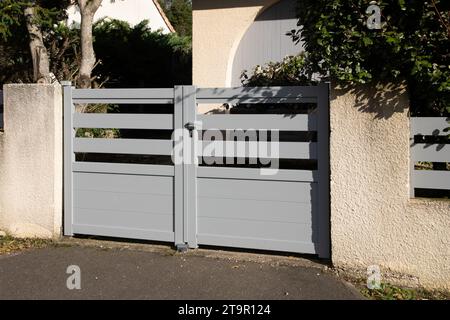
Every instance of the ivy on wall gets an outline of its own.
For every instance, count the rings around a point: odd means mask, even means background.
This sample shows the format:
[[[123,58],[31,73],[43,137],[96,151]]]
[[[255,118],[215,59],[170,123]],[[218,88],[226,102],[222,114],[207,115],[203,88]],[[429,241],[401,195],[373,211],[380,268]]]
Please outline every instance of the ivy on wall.
[[[307,52],[307,68],[321,75],[346,84],[368,83],[380,81],[407,81],[412,104],[412,112],[418,115],[441,114],[450,114],[450,0],[381,0],[376,2],[380,10],[381,27],[377,29],[368,29],[367,22],[371,14],[366,12],[370,1],[362,0],[341,1],[337,0],[298,0],[298,29],[289,32],[295,42],[303,41]]]

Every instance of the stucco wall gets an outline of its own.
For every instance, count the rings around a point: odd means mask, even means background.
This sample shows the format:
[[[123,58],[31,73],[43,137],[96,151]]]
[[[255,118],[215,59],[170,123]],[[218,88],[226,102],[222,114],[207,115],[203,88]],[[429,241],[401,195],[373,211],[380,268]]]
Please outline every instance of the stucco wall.
[[[241,40],[247,30],[261,11],[278,1],[279,0],[232,0],[222,1],[200,0],[193,0],[193,84],[202,87],[219,87],[230,86],[231,82],[233,61],[236,51]]]
[[[330,119],[331,130],[330,145],[331,189],[331,221],[332,261],[335,266],[351,269],[359,269],[363,271],[370,265],[378,265],[382,268],[384,275],[392,280],[401,280],[408,284],[419,284],[426,287],[450,289],[450,201],[415,199],[409,199],[409,134],[408,101],[406,90],[399,87],[387,85],[377,89],[364,87],[343,89],[334,88],[331,96]],[[396,278],[396,273],[409,276]]]
[[[4,132],[0,133],[0,229],[18,237],[42,237],[47,238],[56,237],[61,234],[62,218],[62,94],[60,85],[5,85],[4,90],[4,115],[5,123]]]

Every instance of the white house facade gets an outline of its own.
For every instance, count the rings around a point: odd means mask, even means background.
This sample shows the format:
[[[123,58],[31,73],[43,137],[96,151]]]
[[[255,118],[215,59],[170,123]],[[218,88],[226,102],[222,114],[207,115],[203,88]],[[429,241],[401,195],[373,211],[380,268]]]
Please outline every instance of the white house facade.
[[[164,13],[157,0],[103,0],[101,6],[96,13],[94,19],[95,22],[105,18],[115,19],[128,22],[131,26],[135,26],[144,20],[148,20],[149,26],[154,31],[160,30],[165,34],[173,32],[175,31]],[[81,18],[78,6],[71,6],[68,10],[68,25],[78,24],[81,22]]]

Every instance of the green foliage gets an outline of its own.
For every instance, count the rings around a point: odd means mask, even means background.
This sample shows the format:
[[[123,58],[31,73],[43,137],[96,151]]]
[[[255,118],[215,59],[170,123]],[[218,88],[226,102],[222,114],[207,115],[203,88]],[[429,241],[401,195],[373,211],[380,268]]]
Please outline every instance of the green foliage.
[[[448,292],[434,291],[425,290],[421,288],[416,289],[399,287],[388,283],[382,283],[380,289],[369,289],[365,286],[360,289],[363,295],[370,299],[379,300],[448,300],[450,297]]]
[[[6,83],[18,83],[23,82],[27,83],[33,81],[32,68],[32,64],[29,46],[29,39],[25,36],[21,36],[19,37],[8,37],[6,41],[0,39],[0,85]],[[11,25],[8,30],[13,34],[27,35],[27,31],[24,24],[20,24],[18,25]]]
[[[345,1],[335,0],[298,0],[299,29],[290,32],[295,41],[304,40],[308,58],[308,63],[313,70],[323,76],[329,76],[344,84],[366,83],[378,81],[390,81],[407,80],[414,114],[442,114],[450,111],[450,47],[449,43],[450,27],[450,1],[434,0],[429,1],[413,0],[392,1],[388,0],[376,1],[381,8],[383,26],[381,30],[371,30],[366,26],[368,1],[362,0]]]
[[[312,79],[312,75],[311,71],[308,67],[306,57],[304,54],[296,56],[288,56],[280,62],[271,62],[263,66],[256,66],[252,71],[251,75],[248,74],[248,71],[244,71],[241,76],[241,81],[244,86],[273,86],[306,85],[311,85],[315,83]]]
[[[192,36],[192,1],[188,0],[158,0],[165,13],[167,17],[177,32],[181,36]]]
[[[152,32],[144,22],[131,29],[127,22],[117,21],[102,21],[94,26],[94,46],[99,63],[93,71],[95,77],[94,86],[119,87],[159,87],[172,86],[176,84],[190,84],[192,71],[191,54],[191,41],[189,37],[181,37],[175,34],[163,34],[159,32]],[[80,58],[80,39],[79,30],[70,28],[63,23],[54,22],[53,26],[43,29],[44,41],[49,54],[51,70],[58,80],[71,80],[75,82],[77,78]],[[25,82],[32,82],[32,64],[26,27],[24,22],[10,27],[13,36],[4,41],[0,41],[0,83]]]
[[[45,33],[44,42],[48,51],[51,67],[51,71],[58,80],[69,80],[76,83],[78,75],[78,70],[81,58],[80,47],[80,34],[78,30],[67,27],[64,23],[58,23]]]
[[[25,3],[21,1],[11,0],[2,0],[0,3],[0,35],[5,42],[12,34],[12,28],[20,24],[22,19],[23,7]]]
[[[60,79],[71,79],[71,75],[76,71],[76,64],[72,62],[76,60],[76,49],[74,45],[77,41],[78,35],[60,23],[66,18],[66,9],[71,1],[69,0],[49,0],[27,1],[1,0],[0,6],[0,83],[23,82],[32,82],[32,67],[31,56],[29,50],[29,37],[25,21],[24,10],[27,6],[34,5],[37,13],[36,18],[36,23],[40,26],[51,61],[51,71]]]
[[[55,23],[62,20],[66,17],[66,13],[65,9],[70,5],[71,0],[24,0],[20,1],[14,0],[0,0],[0,35],[3,39],[4,42],[9,38],[14,35],[12,29],[16,26],[23,24],[24,20],[23,12],[26,7],[32,6],[36,7],[38,23],[43,29],[52,28]]]
[[[53,240],[34,238],[27,238],[23,239],[15,238],[9,235],[4,237],[0,237],[0,255],[8,254],[33,248],[34,249],[47,247],[54,244]]]
[[[119,138],[120,136],[120,130],[118,129],[113,129],[93,128],[80,128],[76,130],[76,137],[87,138],[105,138],[110,139]]]
[[[151,32],[145,21],[132,28],[125,22],[114,20],[99,22],[94,28],[94,48],[100,63],[94,70],[94,74],[100,79],[106,80],[105,86],[110,87],[170,87],[177,84],[191,84],[191,45],[190,38],[179,36],[175,34],[163,34],[159,32]]]

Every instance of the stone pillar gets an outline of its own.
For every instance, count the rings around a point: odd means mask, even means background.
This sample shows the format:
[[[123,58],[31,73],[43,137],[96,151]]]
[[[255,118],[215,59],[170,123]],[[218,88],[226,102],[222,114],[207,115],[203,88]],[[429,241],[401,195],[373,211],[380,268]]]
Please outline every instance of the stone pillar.
[[[22,237],[30,237],[53,238],[60,236],[62,227],[62,207],[63,183],[62,167],[63,163],[62,134],[62,117],[63,111],[61,85],[12,84],[4,86],[4,132],[0,133],[0,228],[13,236]]]

